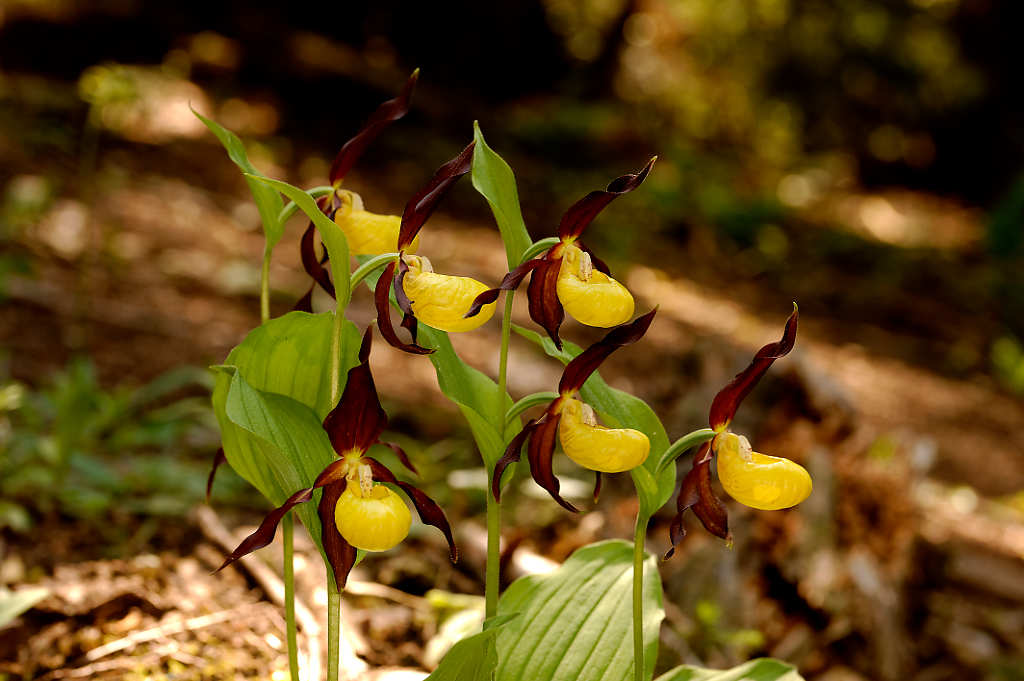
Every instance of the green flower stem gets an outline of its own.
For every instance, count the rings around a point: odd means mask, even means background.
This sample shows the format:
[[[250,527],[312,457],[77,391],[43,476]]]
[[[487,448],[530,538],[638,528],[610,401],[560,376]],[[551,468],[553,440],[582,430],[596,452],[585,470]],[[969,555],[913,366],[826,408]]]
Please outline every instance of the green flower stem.
[[[341,628],[340,606],[341,602],[341,593],[333,579],[329,577],[328,594],[328,646],[327,681],[338,681],[339,675],[340,642]]]
[[[361,264],[352,274],[350,280],[350,290],[355,290],[358,284],[360,283],[373,272],[378,269],[385,266],[389,263],[394,261],[399,257],[399,253],[387,253],[372,257]]]
[[[659,475],[669,464],[673,462],[682,454],[693,447],[700,445],[711,439],[716,435],[715,431],[709,428],[703,428],[684,435],[671,444],[667,450],[662,454],[656,470]]]
[[[634,653],[634,681],[644,681],[644,674],[645,668],[644,659],[643,620],[643,599],[644,545],[649,518],[638,511],[636,522],[634,537],[633,568],[633,631]]]
[[[489,492],[486,494],[487,526],[488,537],[485,582],[485,620],[497,615],[497,608],[500,586],[500,505]],[[502,322],[501,342],[499,359],[497,409],[495,425],[503,440],[508,421],[504,407],[507,390],[507,378],[508,356],[511,332],[511,315],[514,296],[514,290],[506,293]],[[488,472],[490,477],[494,472],[492,467]]]
[[[294,519],[290,512],[282,519],[283,559],[283,573],[285,592],[286,631],[287,635],[289,666],[291,681],[299,681],[299,672],[295,604],[295,593],[293,551]]]
[[[270,320],[269,295],[269,271],[272,253],[272,247],[266,242],[263,255],[260,279],[260,301],[261,325]]]
[[[528,395],[515,403],[505,414],[505,423],[506,427],[514,419],[530,408],[549,402],[559,397],[558,392],[547,391],[543,391]]]
[[[283,208],[279,215],[278,220],[278,225],[284,225],[299,209],[295,203],[290,201]],[[306,191],[311,197],[316,198],[332,193],[334,191],[333,187],[327,186],[319,186]]]
[[[520,264],[546,251],[561,241],[558,237],[548,237],[533,243],[523,254],[520,261]]]

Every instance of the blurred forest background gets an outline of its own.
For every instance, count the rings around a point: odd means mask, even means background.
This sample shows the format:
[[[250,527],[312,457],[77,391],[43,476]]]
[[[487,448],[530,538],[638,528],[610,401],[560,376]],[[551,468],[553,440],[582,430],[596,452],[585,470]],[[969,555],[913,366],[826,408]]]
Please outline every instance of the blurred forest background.
[[[323,184],[334,152],[417,66],[423,69],[412,112],[380,137],[348,178],[372,211],[399,214],[408,196],[470,139],[473,119],[516,172],[526,222],[535,238],[553,235],[560,214],[579,196],[660,156],[646,185],[608,208],[588,232],[588,241],[638,297],[639,309],[662,308],[643,349],[619,352],[604,372],[610,381],[651,401],[675,437],[703,424],[710,399],[760,345],[775,339],[794,299],[803,312],[797,348],[752,395],[736,423],[760,451],[792,457],[810,468],[817,488],[808,503],[785,513],[756,513],[731,504],[734,550],[694,530],[678,556],[662,564],[667,600],[658,670],[683,662],[722,667],[756,655],[776,655],[823,681],[1024,680],[1024,95],[1015,63],[1024,4],[1009,0],[529,0],[466,3],[289,3],[0,0],[0,678],[284,678],[283,630],[273,570],[249,567],[209,576],[236,535],[260,518],[263,502],[240,479],[222,470],[212,496],[221,521],[204,509],[204,486],[218,436],[209,406],[209,373],[258,321],[259,219],[240,174],[188,107],[212,116],[246,140],[251,160],[266,174],[306,186]],[[450,567],[435,535],[416,531],[404,548],[366,560],[345,597],[351,675],[386,666],[429,669],[445,646],[478,621],[482,588],[483,479],[467,428],[438,392],[430,364],[381,346],[373,365],[396,434],[455,523],[467,559]],[[635,506],[626,477],[617,475],[593,510],[572,518],[524,484],[506,512],[507,578],[548,566],[590,540],[629,536]],[[497,283],[505,260],[487,206],[464,180],[424,231],[437,269]],[[274,254],[273,314],[284,314],[304,290],[296,219]],[[561,370],[520,340],[511,356],[513,396],[551,388]],[[310,547],[300,543],[299,586],[314,619],[323,611],[323,574]],[[495,322],[456,345],[469,361],[494,372]],[[665,551],[669,514],[656,518],[648,549]],[[582,472],[565,466],[565,491],[586,498]],[[364,292],[350,309],[367,324],[373,307]],[[596,334],[567,322],[566,336],[590,341]]]

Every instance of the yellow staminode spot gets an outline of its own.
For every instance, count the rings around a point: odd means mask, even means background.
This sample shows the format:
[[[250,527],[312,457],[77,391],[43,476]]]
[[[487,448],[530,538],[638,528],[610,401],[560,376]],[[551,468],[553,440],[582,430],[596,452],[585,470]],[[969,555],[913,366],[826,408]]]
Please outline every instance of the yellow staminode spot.
[[[587,469],[608,473],[628,471],[642,464],[649,454],[650,444],[646,435],[634,429],[611,429],[598,425],[592,408],[579,400],[572,398],[566,400],[562,408],[559,435],[563,450],[574,462]]]
[[[461,332],[473,330],[488,321],[494,314],[496,303],[486,304],[476,316],[464,318],[476,297],[488,289],[486,285],[470,277],[454,276],[435,273],[428,259],[412,255],[404,260],[410,268],[403,281],[404,292],[412,302],[413,313],[418,320],[434,328],[448,332]]]
[[[408,534],[411,523],[411,516],[406,504],[399,496],[384,485],[374,485],[365,495],[359,483],[350,479],[349,483],[335,507],[335,518],[338,529],[343,538],[354,547],[368,551],[382,551],[392,548],[402,541]]]
[[[343,204],[335,213],[334,221],[342,230],[347,238],[350,255],[376,255],[396,252],[401,223],[400,216],[374,214],[364,210],[362,201],[358,194],[342,190],[339,194]],[[412,244],[405,250],[409,253],[415,253],[419,244],[418,234]]]
[[[724,432],[717,435],[713,444],[716,454],[719,479],[728,494],[744,505],[763,510],[777,510],[797,505],[806,499],[812,491],[812,481],[808,472],[800,465],[787,459],[753,452],[746,438],[732,433]]]
[[[609,328],[626,322],[632,317],[634,310],[633,297],[622,284],[600,271],[593,268],[590,256],[575,245],[568,244],[565,248],[557,282],[557,295],[566,311],[580,323],[590,326]]]

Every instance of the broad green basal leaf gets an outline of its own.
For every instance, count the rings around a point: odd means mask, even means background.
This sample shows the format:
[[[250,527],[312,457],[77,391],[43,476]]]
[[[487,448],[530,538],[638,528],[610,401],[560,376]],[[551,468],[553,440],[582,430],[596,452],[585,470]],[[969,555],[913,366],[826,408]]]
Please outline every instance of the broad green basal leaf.
[[[690,666],[683,666],[673,669],[658,677],[655,681],[803,681],[803,677],[799,675],[794,667],[777,660],[764,658],[751,661],[732,669],[723,671],[702,669]]]
[[[490,681],[497,661],[494,639],[504,626],[517,615],[495,617],[489,621],[484,631],[473,635],[459,641],[445,655],[434,672],[425,681]]]
[[[640,398],[610,386],[595,371],[580,390],[582,398],[603,416],[613,420],[608,426],[634,428],[646,434],[651,444],[650,454],[643,465],[656,485],[658,495],[650,496],[651,485],[645,480],[638,480],[637,485],[641,495],[642,510],[648,517],[666,503],[673,493],[675,484],[675,468],[671,466],[664,468],[659,474],[657,467],[663,452],[669,448],[669,440],[665,428],[651,407]],[[566,364],[581,352],[581,347],[563,340],[563,350],[558,350],[550,339],[524,327],[514,326],[515,332],[540,346],[550,356]],[[634,472],[634,479],[640,473]]]
[[[475,143],[471,176],[473,186],[489,203],[500,231],[506,250],[508,265],[510,271],[520,264],[522,256],[532,243],[524,222],[521,212],[515,177],[509,165],[486,144],[478,123],[474,121],[474,137]]]
[[[519,612],[520,616],[503,627],[497,638],[498,658],[497,681],[628,681],[632,679],[633,659],[632,616],[632,546],[620,539],[588,545],[578,550],[557,570],[549,574],[522,578],[512,584],[499,600],[499,614]],[[650,679],[657,655],[659,626],[663,616],[661,586],[655,558],[649,555],[644,562],[644,614],[645,676]]]
[[[214,121],[205,117],[193,110],[193,114],[215,135],[227,151],[230,158],[247,176],[246,180],[257,206],[261,219],[269,249],[273,248],[283,235],[284,225],[278,221],[283,206],[283,202],[278,192],[248,175],[259,176],[259,172],[248,159],[244,146],[239,138],[233,133]]]

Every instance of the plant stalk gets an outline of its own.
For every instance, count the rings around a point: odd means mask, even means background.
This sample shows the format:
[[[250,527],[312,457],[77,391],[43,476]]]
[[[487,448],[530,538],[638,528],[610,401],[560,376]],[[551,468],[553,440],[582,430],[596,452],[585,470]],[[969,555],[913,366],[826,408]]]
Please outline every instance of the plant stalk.
[[[488,490],[486,495],[487,527],[488,534],[485,583],[485,619],[496,616],[500,585],[500,541],[501,535],[500,504]],[[511,330],[511,315],[514,291],[506,292],[502,321],[501,341],[499,359],[497,404],[495,427],[504,440],[507,423],[506,418],[507,369]],[[494,474],[493,468],[489,467],[489,476]]]
[[[644,661],[643,616],[643,599],[644,545],[649,518],[638,511],[635,528],[634,539],[633,566],[633,592],[632,596],[634,657],[634,681],[644,681],[645,666]]]
[[[260,300],[261,324],[265,324],[270,319],[269,296],[269,271],[272,253],[271,247],[266,243],[264,251],[261,270],[260,283]]]
[[[328,646],[327,681],[338,681],[339,675],[339,669],[341,622],[340,614],[341,592],[329,576],[328,595]]]

